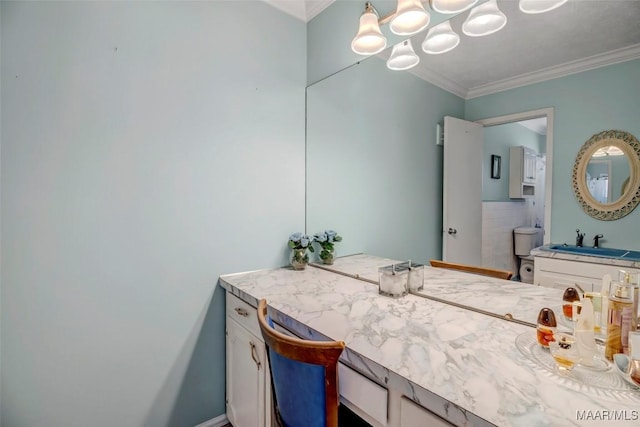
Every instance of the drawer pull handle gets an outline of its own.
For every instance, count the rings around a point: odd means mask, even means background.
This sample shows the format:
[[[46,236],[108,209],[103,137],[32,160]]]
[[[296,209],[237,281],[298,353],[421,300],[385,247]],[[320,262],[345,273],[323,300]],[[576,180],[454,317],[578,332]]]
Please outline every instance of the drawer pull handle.
[[[238,307],[236,307],[235,310],[237,314],[244,317],[248,317],[249,313],[245,309]]]
[[[256,363],[258,370],[260,370],[261,364],[256,354],[256,347],[254,343],[252,342],[250,342],[251,354],[251,356],[254,362]]]

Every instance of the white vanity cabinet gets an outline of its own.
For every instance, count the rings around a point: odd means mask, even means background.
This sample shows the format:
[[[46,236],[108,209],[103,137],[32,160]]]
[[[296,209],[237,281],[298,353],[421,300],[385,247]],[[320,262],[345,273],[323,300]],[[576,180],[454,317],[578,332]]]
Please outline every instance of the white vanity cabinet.
[[[271,427],[272,420],[270,378],[266,347],[259,328],[256,308],[228,292],[226,296],[226,411],[227,417],[234,427]],[[340,361],[338,365],[339,373],[339,389],[341,402],[374,427],[410,427],[426,425],[433,426],[452,426],[430,411],[412,402],[398,391],[390,389],[375,382]],[[287,334],[296,335],[277,324],[278,331]],[[390,407],[397,408],[391,414]]]
[[[419,426],[442,427],[450,427],[454,425],[434,414],[430,411],[420,406],[411,400],[403,396],[400,403],[400,427],[414,427]]]
[[[234,427],[271,427],[270,380],[264,340],[262,339],[257,319],[257,313],[255,308],[227,292],[226,301],[226,409],[227,417]]]
[[[624,270],[633,273],[640,273],[640,269],[620,266],[549,258],[536,256],[534,264],[534,284],[540,286],[562,289],[578,284],[584,291],[600,291],[602,284],[602,278],[605,274],[609,274],[613,280],[617,280],[619,270]]]
[[[536,168],[536,158],[537,156],[535,151],[526,147],[520,146],[510,148],[509,169],[509,198],[522,198],[535,196]]]

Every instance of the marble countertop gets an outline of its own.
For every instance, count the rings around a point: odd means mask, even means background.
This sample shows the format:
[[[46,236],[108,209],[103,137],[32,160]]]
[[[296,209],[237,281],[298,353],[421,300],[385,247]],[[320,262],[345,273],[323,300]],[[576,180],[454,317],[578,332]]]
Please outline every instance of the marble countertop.
[[[220,283],[229,292],[255,306],[260,298],[267,298],[275,320],[299,335],[311,339],[325,338],[345,341],[347,347],[341,358],[344,362],[371,379],[394,389],[456,425],[467,426],[531,426],[535,425],[566,426],[602,426],[603,414],[615,413],[624,416],[615,425],[638,425],[639,392],[602,391],[566,380],[543,369],[522,355],[515,344],[516,338],[524,334],[534,334],[536,329],[413,295],[395,299],[379,296],[377,285],[311,266],[303,271],[282,268],[220,276]],[[426,280],[425,289],[431,285]]]
[[[499,279],[439,268],[424,266],[425,288],[414,293],[419,296],[431,297],[459,305],[464,305],[500,316],[510,315],[515,319],[521,320],[532,324],[536,323],[540,308],[547,307],[554,309],[555,315],[560,315],[559,311],[562,303],[563,289],[544,288],[525,283]],[[332,266],[319,266],[323,268],[374,282],[378,282],[378,267],[390,265],[399,261],[370,255],[358,254],[336,259]]]
[[[550,250],[549,247],[553,245],[546,245],[533,249],[531,252],[531,256],[557,259],[591,263],[597,264],[612,265],[621,267],[634,268],[640,269],[640,261],[635,261],[616,258],[610,258],[577,254],[568,253]]]

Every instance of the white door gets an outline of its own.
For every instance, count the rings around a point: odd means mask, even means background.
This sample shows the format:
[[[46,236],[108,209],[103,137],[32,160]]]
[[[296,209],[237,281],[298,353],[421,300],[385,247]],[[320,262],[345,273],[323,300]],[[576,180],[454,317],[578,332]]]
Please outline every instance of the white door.
[[[444,120],[443,200],[443,260],[453,262],[478,266],[482,264],[482,241],[482,157],[483,125],[447,116]]]

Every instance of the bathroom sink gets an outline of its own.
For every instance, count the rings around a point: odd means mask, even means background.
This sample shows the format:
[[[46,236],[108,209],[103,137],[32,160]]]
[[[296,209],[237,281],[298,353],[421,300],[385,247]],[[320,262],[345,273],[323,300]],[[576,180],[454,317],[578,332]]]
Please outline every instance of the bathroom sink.
[[[640,251],[633,251],[622,249],[606,248],[581,247],[569,245],[558,244],[556,245],[550,245],[548,250],[553,251],[573,254],[591,256],[622,259],[634,261],[640,261]]]

